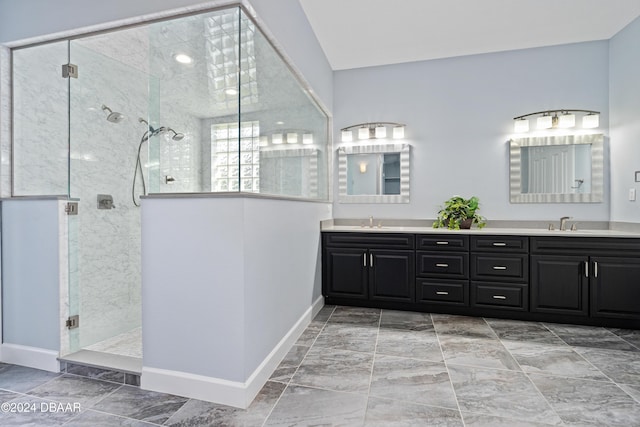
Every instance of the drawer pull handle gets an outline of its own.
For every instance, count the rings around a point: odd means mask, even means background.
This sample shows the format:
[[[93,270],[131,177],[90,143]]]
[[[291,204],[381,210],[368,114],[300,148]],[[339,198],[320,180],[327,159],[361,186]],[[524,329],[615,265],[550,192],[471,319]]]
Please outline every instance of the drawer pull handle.
[[[493,246],[497,246],[502,247],[507,246],[507,244],[503,242],[493,242],[492,244]]]
[[[447,241],[436,241],[436,244],[439,245],[447,245],[450,243]]]
[[[439,295],[449,295],[449,292],[443,291],[436,291],[436,294]]]
[[[447,268],[449,265],[445,263],[438,263],[434,265],[436,265],[436,267],[438,267]]]
[[[496,270],[507,270],[507,267],[505,266],[493,266],[493,269]]]
[[[363,266],[366,267],[367,265],[366,257],[366,253],[364,254],[363,255]]]
[[[494,294],[493,299],[505,300],[507,299],[506,296],[499,295],[495,295]]]

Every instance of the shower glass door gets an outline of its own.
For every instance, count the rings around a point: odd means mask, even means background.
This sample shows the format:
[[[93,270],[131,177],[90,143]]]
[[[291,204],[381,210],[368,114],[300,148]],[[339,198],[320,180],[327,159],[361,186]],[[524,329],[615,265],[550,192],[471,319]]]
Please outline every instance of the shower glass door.
[[[144,39],[146,28],[141,27],[78,39],[70,42],[70,62],[78,67],[78,78],[69,78],[69,116],[70,128],[69,195],[78,202],[78,215],[69,217],[69,297],[71,314],[79,314],[79,328],[69,330],[70,351],[87,350],[132,357],[141,357],[141,298],[140,209],[132,203],[132,182],[140,136],[146,129],[137,117],[148,118],[148,80],[146,57],[137,58],[134,41]],[[141,162],[145,167],[148,160],[144,151]]]

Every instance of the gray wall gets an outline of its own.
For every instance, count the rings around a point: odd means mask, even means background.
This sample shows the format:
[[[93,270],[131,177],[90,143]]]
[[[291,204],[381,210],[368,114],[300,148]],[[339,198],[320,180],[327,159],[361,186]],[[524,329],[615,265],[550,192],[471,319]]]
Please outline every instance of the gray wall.
[[[640,19],[636,19],[610,40],[610,104],[611,164],[616,166],[611,168],[611,221],[640,223],[640,201],[628,201],[628,190],[633,188],[640,193],[640,184],[634,181],[635,171],[640,171]]]
[[[602,111],[600,131],[608,135],[608,42],[601,41],[544,48],[531,49],[340,71],[334,73],[334,135],[339,135],[339,128],[363,122],[392,121],[406,123],[406,138],[412,144],[411,203],[402,205],[334,204],[335,217],[365,218],[371,215],[382,218],[435,218],[440,205],[452,195],[479,196],[481,203],[481,213],[490,219],[511,220],[552,220],[564,215],[572,216],[577,220],[609,220],[609,200],[596,204],[509,204],[509,161],[507,140],[513,135],[513,117],[536,111],[558,108],[576,108]],[[334,194],[337,201],[337,171],[334,171]],[[604,189],[608,195],[608,178]]]
[[[58,220],[59,204],[58,200],[2,200],[2,207],[2,282],[3,343],[8,343],[57,351],[60,345],[59,282],[59,255]]]

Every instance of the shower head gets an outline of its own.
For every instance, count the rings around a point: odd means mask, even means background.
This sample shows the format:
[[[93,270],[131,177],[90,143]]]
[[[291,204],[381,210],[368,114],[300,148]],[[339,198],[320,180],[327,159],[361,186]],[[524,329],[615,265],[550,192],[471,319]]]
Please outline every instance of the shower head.
[[[167,131],[173,133],[172,140],[177,141],[183,140],[182,139],[186,136],[182,133],[179,133],[172,129],[173,128],[168,128]]]
[[[124,120],[125,116],[121,113],[112,111],[110,108],[103,104],[102,109],[103,111],[107,111],[109,113],[106,119],[110,122],[113,123],[118,123]]]
[[[182,133],[178,133],[173,129],[162,126],[154,129],[151,125],[149,125],[148,121],[142,118],[138,118],[138,122],[146,124],[148,128],[148,132],[147,139],[157,135],[162,134],[166,132],[170,132],[173,134],[171,138],[172,140],[177,141],[181,140],[186,136]]]

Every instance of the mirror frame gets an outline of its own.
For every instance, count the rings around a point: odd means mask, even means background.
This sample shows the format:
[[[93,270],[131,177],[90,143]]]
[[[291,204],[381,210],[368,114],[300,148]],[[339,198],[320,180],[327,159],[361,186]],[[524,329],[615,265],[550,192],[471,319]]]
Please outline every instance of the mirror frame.
[[[588,134],[584,135],[542,136],[513,139],[509,141],[510,145],[510,203],[599,203],[603,201],[604,177],[604,134]],[[591,193],[522,193],[521,162],[521,147],[553,145],[577,145],[580,144],[591,144]]]
[[[383,203],[387,204],[396,203],[410,203],[410,145],[405,143],[403,144],[359,145],[346,146],[338,148],[338,171],[339,195],[338,200],[342,203]],[[383,154],[386,153],[400,153],[400,194],[388,195],[353,195],[347,194],[347,156],[350,154]]]

